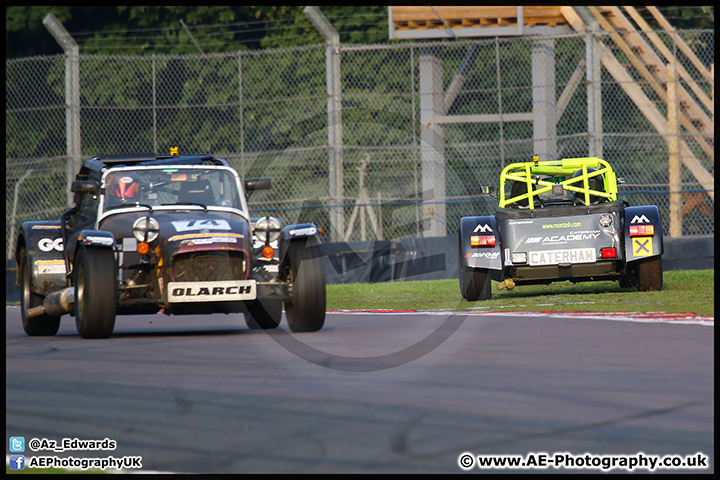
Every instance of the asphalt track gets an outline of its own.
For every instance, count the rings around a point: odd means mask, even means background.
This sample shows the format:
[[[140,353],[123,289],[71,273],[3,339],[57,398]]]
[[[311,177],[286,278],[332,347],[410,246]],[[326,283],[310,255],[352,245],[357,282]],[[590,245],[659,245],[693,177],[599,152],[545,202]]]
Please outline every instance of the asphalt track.
[[[113,337],[106,340],[82,340],[76,333],[73,317],[65,317],[57,337],[27,337],[22,330],[18,307],[6,307],[6,440],[11,436],[42,439],[115,440],[118,446],[113,451],[26,451],[25,456],[92,457],[141,456],[143,471],[215,473],[464,473],[458,464],[459,455],[516,455],[569,453],[573,455],[708,455],[708,469],[655,470],[659,472],[707,473],[714,472],[714,327],[707,323],[639,322],[621,319],[501,314],[469,315],[461,313],[328,313],[325,329],[315,333],[291,334],[284,323],[274,332],[249,331],[240,316],[119,316]],[[509,473],[602,473],[600,469],[530,469],[494,470]],[[473,467],[470,473],[490,472]]]

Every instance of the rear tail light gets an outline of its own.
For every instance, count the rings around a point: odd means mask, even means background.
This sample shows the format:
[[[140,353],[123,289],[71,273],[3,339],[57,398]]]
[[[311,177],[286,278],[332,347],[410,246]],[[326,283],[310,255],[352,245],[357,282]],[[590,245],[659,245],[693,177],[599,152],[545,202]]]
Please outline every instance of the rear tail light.
[[[479,236],[470,236],[470,242],[472,247],[491,246],[495,247],[496,243],[495,235],[481,235]]]
[[[616,248],[612,247],[614,248],[601,248],[601,258],[615,258],[617,257]]]
[[[640,236],[650,236],[654,235],[654,225],[633,225],[629,227],[629,234],[631,237]]]

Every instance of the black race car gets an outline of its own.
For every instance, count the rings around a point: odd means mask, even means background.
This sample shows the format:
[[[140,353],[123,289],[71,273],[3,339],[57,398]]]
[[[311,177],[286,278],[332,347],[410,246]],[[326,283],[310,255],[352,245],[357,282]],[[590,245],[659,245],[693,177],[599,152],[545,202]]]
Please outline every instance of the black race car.
[[[512,289],[515,285],[546,284],[556,281],[578,282],[616,279],[624,287],[635,287],[642,291],[661,290],[663,283],[662,257],[663,247],[662,227],[658,207],[654,205],[630,206],[625,200],[618,200],[618,179],[609,163],[596,157],[576,158],[540,162],[536,157],[531,161],[506,165],[501,174],[498,203],[494,215],[462,217],[459,226],[459,281],[462,297],[470,301],[491,299],[491,279],[499,281],[498,287]]]
[[[283,226],[275,217],[250,218],[245,192],[270,188],[270,178],[241,180],[225,160],[208,155],[161,156],[153,154],[95,156],[84,163],[71,186],[75,205],[63,213],[59,221],[30,221],[23,223],[15,250],[18,269],[17,283],[22,287],[21,306],[24,329],[28,335],[54,335],[58,332],[61,315],[74,314],[78,331],[83,338],[106,338],[112,334],[117,315],[162,312],[166,314],[243,313],[250,329],[271,329],[279,326],[284,302],[288,324],[294,332],[318,331],[325,324],[325,272],[317,250],[319,229],[312,223]]]

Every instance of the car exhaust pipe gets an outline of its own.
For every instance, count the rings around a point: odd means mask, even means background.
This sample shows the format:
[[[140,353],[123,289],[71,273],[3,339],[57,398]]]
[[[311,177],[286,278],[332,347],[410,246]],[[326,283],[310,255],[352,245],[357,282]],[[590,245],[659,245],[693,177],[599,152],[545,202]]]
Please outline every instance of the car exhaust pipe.
[[[28,309],[27,314],[30,319],[44,314],[55,317],[59,317],[65,314],[70,313],[74,310],[75,294],[75,287],[69,287],[62,290],[52,293],[45,297],[43,304],[32,308]]]

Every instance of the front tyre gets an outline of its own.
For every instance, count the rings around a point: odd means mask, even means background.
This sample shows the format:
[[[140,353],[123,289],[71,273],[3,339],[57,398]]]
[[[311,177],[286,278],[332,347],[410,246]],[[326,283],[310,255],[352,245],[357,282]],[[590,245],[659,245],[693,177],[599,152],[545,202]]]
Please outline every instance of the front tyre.
[[[662,290],[663,284],[663,273],[662,260],[660,256],[656,256],[641,260],[638,260],[636,264],[636,275],[637,287],[639,291],[657,291]]]
[[[61,317],[54,317],[44,314],[30,318],[27,311],[31,308],[42,305],[44,299],[42,295],[38,295],[32,292],[32,265],[29,255],[26,254],[22,256],[21,271],[22,286],[21,303],[21,312],[23,328],[28,336],[50,336],[54,335],[59,331]]]
[[[117,306],[117,268],[113,251],[107,248],[80,246],[75,256],[74,269],[75,299],[75,314],[78,333],[84,338],[107,338],[112,334],[115,322]]]
[[[321,329],[324,325],[326,309],[326,284],[324,266],[320,258],[310,258],[308,246],[305,241],[292,241],[289,246],[288,253],[292,286],[292,299],[285,302],[285,308],[288,324],[293,332],[313,332]]]

